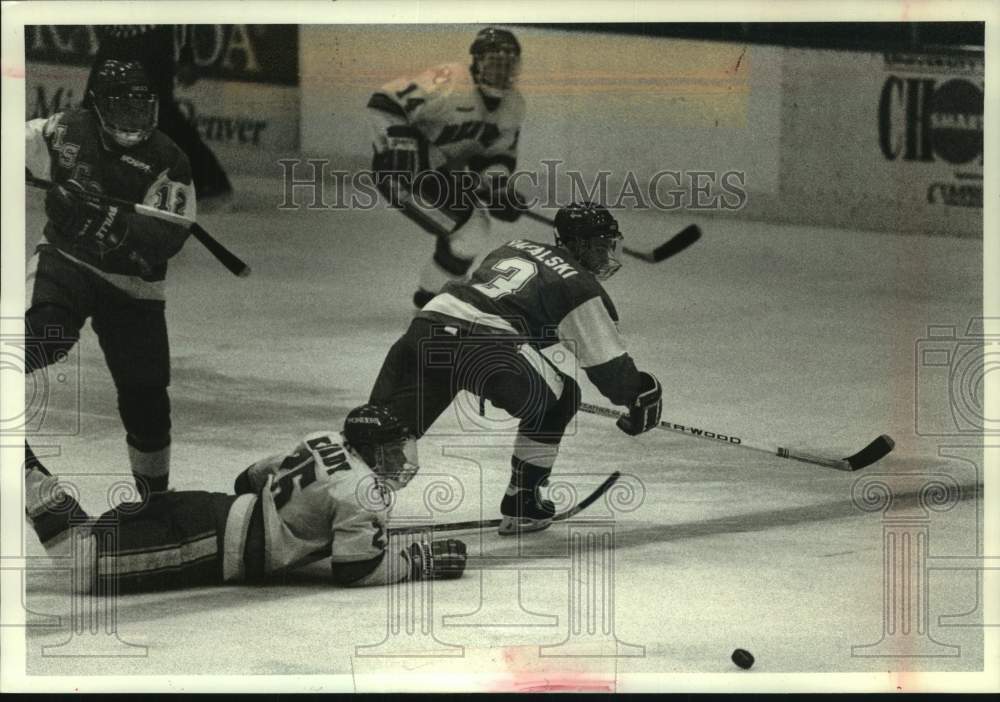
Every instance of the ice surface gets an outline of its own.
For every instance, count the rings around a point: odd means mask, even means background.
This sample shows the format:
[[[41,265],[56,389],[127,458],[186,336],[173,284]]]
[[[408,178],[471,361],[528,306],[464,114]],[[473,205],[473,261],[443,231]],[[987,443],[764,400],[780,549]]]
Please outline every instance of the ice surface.
[[[773,225],[658,213],[624,213],[620,221],[630,244],[652,248],[693,220],[705,230],[702,241],[675,258],[655,266],[632,260],[608,285],[636,362],[659,377],[665,390],[664,419],[840,456],[851,454],[884,431],[898,442],[890,457],[858,474],[841,473],[658,431],[633,439],[619,433],[607,419],[580,414],[562,448],[555,475],[574,475],[582,496],[615,469],[643,490],[641,506],[615,517],[611,608],[615,634],[641,656],[566,658],[539,657],[537,647],[567,640],[572,586],[566,524],[518,543],[490,534],[466,536],[474,556],[467,577],[433,587],[433,652],[461,652],[461,657],[388,658],[358,655],[386,638],[388,591],[334,589],[318,565],[275,586],[210,588],[120,598],[116,608],[119,639],[148,649],[138,658],[57,657],[41,649],[70,639],[71,601],[64,593],[65,573],[31,573],[28,578],[29,622],[56,625],[28,629],[28,672],[35,674],[354,674],[357,688],[405,683],[406,677],[369,677],[383,671],[448,672],[457,685],[477,669],[491,674],[476,684],[495,689],[625,689],[614,681],[627,673],[863,671],[889,687],[907,670],[974,670],[982,667],[981,603],[977,609],[977,574],[970,571],[930,571],[929,635],[959,650],[951,657],[860,657],[851,649],[883,638],[883,516],[861,511],[851,498],[856,479],[877,474],[904,493],[897,514],[924,515],[902,474],[932,472],[954,477],[964,499],[929,519],[931,556],[976,555],[980,473],[970,461],[938,457],[939,439],[917,437],[914,427],[916,344],[933,324],[964,326],[981,312],[981,241]],[[277,211],[281,187],[269,180],[236,212],[203,215],[201,224],[254,266],[251,279],[235,279],[192,239],[170,267],[167,308],[173,361],[173,483],[177,488],[229,491],[234,476],[251,461],[290,446],[305,432],[338,425],[347,409],[365,400],[387,349],[407,326],[416,270],[430,253],[433,241],[392,211]],[[79,482],[84,508],[99,513],[108,483],[129,475],[113,387],[89,328],[80,343],[82,408],[79,434],[37,448],[51,470]],[[422,514],[421,494],[432,481],[461,482],[464,498],[442,521],[495,517],[508,472],[510,437],[463,433],[460,418],[450,412],[421,443],[422,474],[400,498],[399,513]],[[526,220],[514,225],[494,223],[495,242],[521,236],[548,242],[547,229]],[[754,670],[741,672],[728,659],[736,646],[754,652]],[[40,226],[40,195],[29,194],[29,244]],[[72,402],[50,408],[48,422],[72,424]],[[973,626],[943,627],[940,615],[964,615]],[[598,502],[583,517],[608,518],[608,507]],[[43,553],[33,534],[27,534],[28,555]],[[584,401],[604,402],[584,380]],[[590,653],[608,654],[608,646],[591,638]],[[430,640],[417,635],[405,645],[418,649]]]

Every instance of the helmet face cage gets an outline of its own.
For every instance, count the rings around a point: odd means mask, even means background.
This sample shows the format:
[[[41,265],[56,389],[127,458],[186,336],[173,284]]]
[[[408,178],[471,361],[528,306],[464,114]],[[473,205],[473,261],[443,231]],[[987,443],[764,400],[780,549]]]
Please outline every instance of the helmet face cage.
[[[589,269],[599,280],[604,281],[612,277],[623,266],[616,254],[618,242],[623,238],[620,233],[613,237],[600,237],[580,242],[583,249],[580,254],[581,263]]]
[[[572,204],[561,210],[556,217],[555,240],[557,245],[565,247],[579,260],[580,264],[601,281],[608,280],[623,266],[616,255],[617,247],[623,236],[619,230],[617,222],[605,208],[590,203]]]
[[[158,100],[156,95],[149,92],[128,90],[110,92],[94,101],[102,127],[119,145],[128,148],[146,141],[151,135],[157,124]]]
[[[398,441],[385,443],[375,446],[373,471],[393,489],[399,489],[406,486],[413,478],[419,470],[419,465],[416,438],[412,436],[408,436]]]
[[[157,125],[158,97],[150,88],[141,64],[131,61],[108,60],[101,65],[94,79],[91,90],[91,97],[103,132],[109,136],[121,147],[129,148],[149,139]]]
[[[387,407],[369,404],[355,408],[346,416],[344,428],[344,438],[349,447],[365,461],[374,473],[394,489],[404,487],[417,473],[419,466],[415,435],[393,415]]]
[[[604,281],[610,278],[621,269],[622,265],[616,254],[618,244],[623,238],[621,234],[615,231],[614,235],[598,236],[587,238],[562,238],[557,232],[555,237],[557,245],[562,246],[570,250],[584,268],[591,272],[599,280]]]
[[[477,56],[477,79],[481,87],[492,89],[501,92],[506,92],[512,88],[520,69],[520,56],[508,50],[493,50]]]
[[[512,88],[520,70],[520,46],[513,34],[505,30],[492,28],[488,28],[479,32],[470,50],[474,58],[472,70],[475,81],[486,94],[495,97],[501,97]]]

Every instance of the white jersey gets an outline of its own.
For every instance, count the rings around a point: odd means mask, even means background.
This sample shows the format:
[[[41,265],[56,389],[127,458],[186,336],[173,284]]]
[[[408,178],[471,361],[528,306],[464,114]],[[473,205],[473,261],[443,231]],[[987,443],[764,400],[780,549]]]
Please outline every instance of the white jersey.
[[[385,85],[373,94],[368,105],[374,129],[374,146],[377,152],[386,149],[385,131],[391,125],[408,125],[417,129],[427,138],[429,145],[429,168],[451,171],[468,169],[480,171],[485,163],[499,162],[514,170],[519,136],[524,114],[524,100],[516,88],[509,91],[493,111],[489,110],[470,73],[468,66],[456,63],[436,66],[412,78],[400,78]]]
[[[336,432],[319,432],[307,436],[292,452],[263,459],[248,467],[248,476],[262,508],[264,540],[264,569],[267,574],[277,573],[329,557],[334,565],[370,561],[384,554],[387,543],[386,526],[389,518],[391,501],[384,484],[360,458],[345,448],[341,434]],[[227,535],[244,534],[249,512],[254,506],[253,500],[235,503],[227,522]],[[375,570],[356,584],[383,583],[403,578],[410,571],[404,564],[392,569],[392,577],[387,576],[388,566],[383,560]],[[239,579],[240,573],[233,572],[225,579]]]

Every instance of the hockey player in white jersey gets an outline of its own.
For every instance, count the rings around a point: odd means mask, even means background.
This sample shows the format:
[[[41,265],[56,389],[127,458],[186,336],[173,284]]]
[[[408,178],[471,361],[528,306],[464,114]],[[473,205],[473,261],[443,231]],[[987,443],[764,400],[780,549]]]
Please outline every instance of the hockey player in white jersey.
[[[520,65],[521,48],[513,33],[502,29],[488,28],[479,32],[470,48],[472,66],[457,63],[438,65],[416,76],[396,79],[374,92],[367,105],[373,129],[373,170],[378,188],[389,204],[437,239],[434,254],[421,271],[413,302],[419,309],[450,280],[464,278],[476,257],[489,245],[490,215],[503,221],[516,221],[525,205],[507,179],[516,168],[517,150],[525,103],[515,84]]]
[[[342,432],[320,432],[309,435],[290,452],[266,458],[251,465],[235,479],[235,495],[198,491],[157,492],[143,503],[125,503],[92,520],[26,446],[25,482],[27,515],[45,549],[54,554],[64,551],[68,536],[76,540],[73,547],[84,565],[74,579],[77,589],[128,592],[204,585],[274,582],[290,570],[329,557],[335,584],[355,586],[386,584],[408,579],[457,578],[464,573],[466,545],[455,539],[431,541],[420,538],[405,546],[390,544],[386,531],[391,509],[391,492],[405,486],[419,470],[413,433],[385,407],[364,404],[347,414]]]

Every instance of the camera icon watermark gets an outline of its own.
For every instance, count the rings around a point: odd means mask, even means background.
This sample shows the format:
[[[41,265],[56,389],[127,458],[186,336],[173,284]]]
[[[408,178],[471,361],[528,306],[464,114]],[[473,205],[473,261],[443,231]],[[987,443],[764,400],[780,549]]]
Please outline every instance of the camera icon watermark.
[[[448,409],[453,413],[460,434],[514,435],[528,433],[536,437],[544,434],[560,406],[573,404],[572,396],[579,396],[578,364],[571,348],[556,345],[559,341],[557,330],[546,330],[538,337],[506,335],[484,330],[489,325],[478,325],[483,331],[470,331],[446,324],[435,324],[430,335],[419,342],[419,355],[417,391],[420,412],[426,414]],[[575,418],[571,418],[564,430],[551,429],[560,436],[575,433]],[[421,426],[430,426],[438,417],[420,416]],[[437,425],[434,433],[445,432]]]
[[[929,326],[927,337],[917,340],[915,350],[915,382],[914,413],[916,434],[924,436],[944,436],[1000,434],[1000,417],[986,415],[985,390],[988,373],[1000,371],[1000,335],[985,334],[984,318],[973,318],[969,323],[964,334],[959,335],[955,326]]]
[[[74,339],[67,338],[62,328],[57,326],[46,327],[34,336],[26,338],[23,333],[6,333],[15,323],[23,331],[23,320],[5,319],[0,337],[0,383],[8,387],[8,380],[12,381],[16,374],[24,374],[25,390],[23,406],[5,407],[0,415],[0,434],[21,433],[33,436],[72,436],[80,433],[81,381],[81,359]]]

